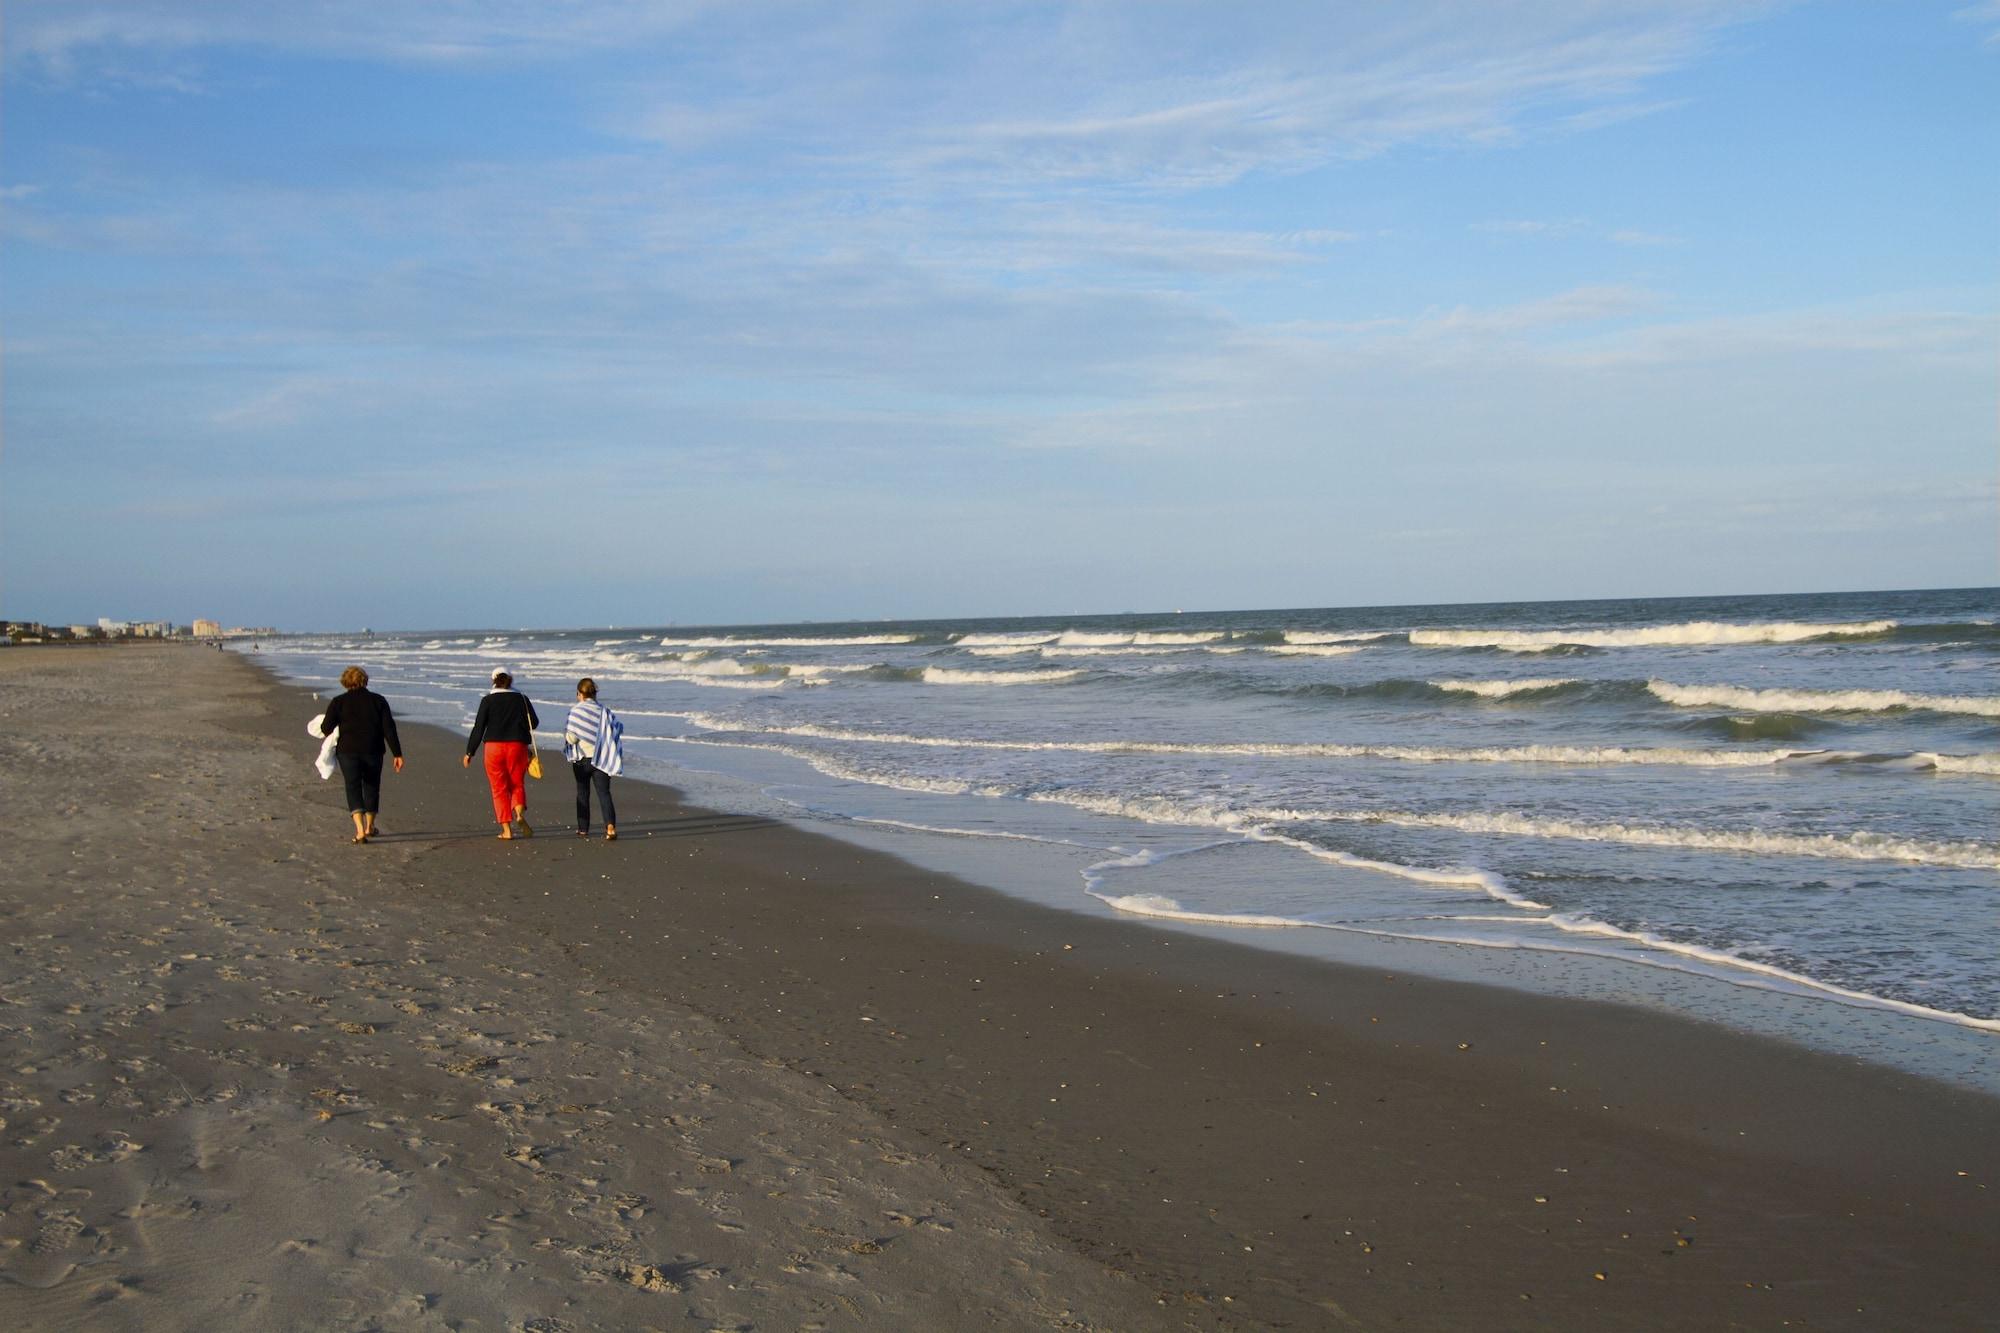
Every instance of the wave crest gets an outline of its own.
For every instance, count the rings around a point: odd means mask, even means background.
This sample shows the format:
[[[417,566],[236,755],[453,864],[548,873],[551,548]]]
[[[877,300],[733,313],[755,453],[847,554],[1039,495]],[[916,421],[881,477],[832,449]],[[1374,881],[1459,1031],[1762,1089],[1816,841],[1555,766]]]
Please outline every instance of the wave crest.
[[[2000,718],[2000,696],[1944,696],[1896,690],[1826,690],[1795,688],[1753,688],[1723,685],[1681,685],[1649,679],[1646,689],[1664,702],[1683,707],[1715,707],[1756,712],[1868,712],[1921,710]]]
[[[1442,690],[1474,694],[1484,698],[1497,699],[1510,697],[1516,694],[1548,691],[1582,683],[1576,678],[1522,678],[1510,680],[1449,679],[1429,681],[1431,685]]]
[[[1882,635],[1897,629],[1898,621],[1885,619],[1865,622],[1776,622],[1747,624],[1701,621],[1620,629],[1570,629],[1539,631],[1484,629],[1412,629],[1408,639],[1415,646],[1458,648],[1491,648],[1519,652],[1543,652],[1566,647],[1597,647],[1688,646],[1800,642],[1821,639]]]
[[[1001,672],[938,667],[924,667],[919,678],[923,683],[941,685],[1011,685],[1057,683],[1081,677],[1087,673],[1082,668]]]

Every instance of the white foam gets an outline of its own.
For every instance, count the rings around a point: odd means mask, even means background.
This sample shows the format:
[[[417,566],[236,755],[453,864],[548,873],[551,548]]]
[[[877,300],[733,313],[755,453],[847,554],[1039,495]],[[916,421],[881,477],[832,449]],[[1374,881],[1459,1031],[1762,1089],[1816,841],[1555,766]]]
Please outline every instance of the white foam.
[[[1551,915],[1538,922],[1568,934],[1609,938],[1666,954],[1665,958],[1627,950],[1592,949],[1540,940],[1397,931],[1277,915],[1212,913],[1188,909],[1172,898],[1157,894],[1110,895],[1088,888],[1089,894],[1122,913],[1205,924],[1318,929],[1390,939],[1417,939],[1469,947],[1524,950],[1604,958],[1722,980],[1759,990],[1808,993],[1854,1007],[1884,1010],[1980,1030],[2000,1032],[2000,1018],[1983,1018],[1854,990],[1725,951],[1671,940],[1650,932],[1630,930],[1582,917]]]
[[[1782,688],[1761,689],[1721,685],[1680,685],[1649,679],[1647,689],[1666,703],[1689,707],[1716,707],[1753,711],[1798,712],[1924,710],[2000,718],[2000,696],[1947,696],[1895,690],[1825,690]]]
[[[1389,636],[1389,631],[1352,633],[1286,631],[1283,636],[1286,643],[1292,645],[1321,645],[1375,641]]]
[[[1185,632],[1164,632],[1142,631],[1134,635],[1132,641],[1140,645],[1194,645],[1212,642],[1223,637],[1223,631]]]
[[[1445,679],[1427,682],[1436,688],[1451,691],[1471,693],[1486,698],[1504,698],[1515,694],[1553,689],[1578,683],[1577,678],[1524,678],[1508,680]]]
[[[1121,912],[1134,915],[1208,924],[1253,927],[1300,927],[1314,924],[1305,920],[1270,914],[1246,913],[1220,913],[1190,910],[1182,907],[1175,899],[1156,894],[1111,895],[1087,889],[1092,896]]]
[[[1727,748],[1695,749],[1562,745],[1530,745],[1499,747],[1414,746],[1299,742],[1195,742],[1011,740],[919,735],[814,724],[755,724],[695,714],[696,724],[711,729],[851,742],[946,749],[1113,754],[1202,755],[1322,759],[1380,759],[1417,762],[1546,763],[1580,765],[1626,764],[1702,767],[1767,767],[1794,760],[1845,756],[1845,752]]]
[[[1375,860],[1324,847],[1267,829],[1256,813],[1150,797],[1124,798],[1074,791],[1029,793],[1027,800],[1063,805],[1086,811],[1148,823],[1213,828],[1247,839],[1282,844],[1330,863],[1437,886],[1476,889],[1495,900],[1523,910],[1547,911],[1546,906],[1515,893],[1498,874],[1473,867],[1427,867]]]
[[[1224,631],[1102,631],[1064,630],[1050,638],[1042,635],[1034,639],[993,636],[996,640],[1007,642],[1043,642],[1066,648],[1157,646],[1189,647],[1213,642],[1224,637]]]
[[[1063,791],[1029,793],[1025,799],[1053,802],[1149,822],[1213,827],[1248,833],[1275,825],[1307,823],[1369,823],[1449,829],[1478,833],[1847,860],[1890,861],[1979,869],[2000,869],[2000,845],[1974,842],[1937,843],[1862,830],[1843,834],[1806,835],[1756,830],[1720,830],[1675,826],[1641,826],[1548,819],[1501,812],[1427,813],[1387,810],[1356,810],[1192,805],[1152,796],[1116,796]],[[1345,855],[1329,852],[1329,860]]]
[[[955,640],[956,646],[969,648],[974,647],[1000,647],[1014,645],[1035,645],[1054,641],[1057,632],[1052,630],[1005,633],[965,634]]]
[[[808,681],[817,680],[828,676],[864,673],[877,669],[873,663],[857,663],[853,664],[795,664],[773,667],[772,669],[784,672],[790,678]]]
[[[692,659],[678,663],[671,669],[674,677],[698,676],[751,675],[764,675],[773,674],[772,668],[756,663],[744,663],[733,658],[714,658]]]
[[[1891,619],[1865,622],[1778,622],[1747,624],[1701,621],[1622,629],[1572,629],[1541,631],[1482,629],[1435,629],[1410,631],[1409,640],[1413,645],[1450,648],[1489,647],[1522,652],[1539,652],[1565,646],[1613,647],[1787,643],[1823,638],[1884,634],[1899,624]]]
[[[982,657],[1001,657],[1040,653],[1045,650],[1033,644],[1012,644],[971,647],[965,650],[971,655]]]
[[[922,674],[923,683],[939,685],[1011,685],[1055,683],[1077,678],[1087,673],[1082,669],[1056,670],[1036,670],[1005,672],[935,667],[924,667]]]
[[[1920,756],[1931,760],[1933,767],[1939,772],[1958,772],[2000,776],[2000,754],[1989,753],[1983,754],[1955,755],[1927,752]]]
[[[1245,818],[1268,823],[1313,822],[1379,823],[1407,827],[1445,828],[1474,833],[1862,861],[1888,861],[1979,869],[2000,869],[2000,845],[1968,841],[1939,843],[1863,830],[1839,834],[1808,835],[1749,829],[1709,829],[1683,826],[1592,823],[1497,812],[1429,813],[1398,811],[1255,809],[1242,812]]]
[[[897,634],[841,637],[791,637],[757,638],[722,637],[676,638],[662,636],[659,641],[662,646],[741,649],[747,647],[833,647],[895,645],[916,642],[918,635]]]
[[[1277,655],[1324,657],[1341,656],[1361,652],[1362,648],[1358,645],[1330,645],[1285,644],[1268,646],[1263,650],[1267,653]]]

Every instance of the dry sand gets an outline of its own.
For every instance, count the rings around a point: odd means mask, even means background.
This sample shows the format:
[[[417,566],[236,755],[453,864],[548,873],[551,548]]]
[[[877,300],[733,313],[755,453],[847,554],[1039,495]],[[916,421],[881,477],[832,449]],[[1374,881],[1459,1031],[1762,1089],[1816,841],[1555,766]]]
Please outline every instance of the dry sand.
[[[567,837],[568,777],[531,785],[542,837],[514,845],[494,840],[480,775],[459,769],[460,739],[407,726],[410,770],[385,782],[384,841],[351,848],[339,788],[311,775],[307,697],[231,657],[165,648],[0,653],[0,788],[12,836],[0,928],[0,1326],[196,1328],[829,1327],[1987,1329],[2000,1302],[2000,1105],[1981,1095],[1656,1014],[1344,968],[1022,903],[800,830],[688,808],[667,790],[621,780],[619,844]]]
[[[335,836],[340,794],[304,769],[306,709],[237,662],[190,648],[0,653],[0,799],[9,831],[0,931],[0,1328],[261,1329],[962,1328],[1132,1327],[1151,1297],[1076,1254],[1004,1192],[815,1080],[747,1055],[702,1018],[581,972],[555,941],[439,900],[426,884],[425,841],[356,849]],[[412,787],[471,782],[434,742],[391,788],[384,826],[408,825]],[[295,747],[258,734],[278,699]],[[472,861],[445,873],[505,873],[505,863]]]

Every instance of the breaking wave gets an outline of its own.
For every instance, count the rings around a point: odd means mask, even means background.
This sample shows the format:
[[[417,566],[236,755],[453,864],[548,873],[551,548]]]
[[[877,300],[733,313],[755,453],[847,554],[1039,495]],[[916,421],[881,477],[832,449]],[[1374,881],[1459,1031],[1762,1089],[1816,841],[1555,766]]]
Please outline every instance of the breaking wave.
[[[1863,830],[1839,834],[1797,834],[1759,830],[1721,830],[1681,826],[1583,822],[1495,812],[1428,813],[1390,810],[1299,809],[1280,807],[1229,808],[1194,805],[1147,796],[1121,797],[1062,791],[1026,793],[1025,800],[1052,802],[1151,822],[1206,826],[1238,831],[1320,823],[1386,824],[1391,826],[1449,829],[1472,833],[1844,860],[1883,861],[1977,869],[2000,869],[2000,845],[1970,841],[1934,842]]]
[[[1107,754],[1198,755],[1300,759],[1374,759],[1434,763],[1534,763],[1580,765],[1648,765],[1739,768],[1768,767],[1790,762],[1861,758],[1856,753],[1807,750],[1688,749],[1547,744],[1492,747],[1420,746],[1299,742],[1195,742],[1020,740],[928,736],[816,724],[756,724],[696,713],[688,719],[703,729],[918,748]],[[1969,765],[1960,771],[1988,771],[1971,765],[1998,757],[1925,755],[1912,767],[1945,767],[1944,759]]]
[[[1866,861],[1887,861],[1978,869],[2000,869],[2000,845],[1968,841],[1939,843],[1862,830],[1839,834],[1796,834],[1758,830],[1715,830],[1680,826],[1582,822],[1495,812],[1451,813],[1264,809],[1244,812],[1245,817],[1272,823],[1346,822],[1452,829],[1471,833]]]
[[[1455,648],[1491,648],[1519,652],[1543,652],[1566,647],[1616,648],[1621,647],[1782,643],[1882,635],[1897,629],[1897,620],[1877,620],[1865,622],[1781,622],[1746,624],[1700,621],[1622,629],[1569,629],[1538,631],[1486,629],[1412,629],[1408,641],[1417,646]]]
[[[1645,688],[1664,702],[1682,707],[1715,707],[1760,712],[1870,712],[1919,710],[2000,718],[2000,696],[1947,696],[1892,690],[1826,690],[1773,688],[1761,689],[1722,685],[1680,685],[1650,679]]]
[[[1517,694],[1549,691],[1583,683],[1575,678],[1524,678],[1511,680],[1485,680],[1453,679],[1435,680],[1428,683],[1441,690],[1468,693],[1491,699],[1507,698]]]
[[[663,646],[738,649],[750,647],[841,647],[913,644],[919,637],[913,634],[884,634],[846,637],[714,637],[676,638],[663,636],[658,642]]]
[[[1088,674],[1082,668],[1001,672],[924,666],[918,679],[927,684],[942,685],[1012,685],[1057,683],[1078,678]]]
[[[1051,642],[1056,638],[1057,630],[1004,633],[970,633],[959,636],[954,642],[958,647],[977,647],[1031,646]]]
[[[1343,633],[1339,632],[1284,631],[1283,642],[1292,645],[1319,645],[1370,642],[1390,637],[1391,632],[1387,631]]]

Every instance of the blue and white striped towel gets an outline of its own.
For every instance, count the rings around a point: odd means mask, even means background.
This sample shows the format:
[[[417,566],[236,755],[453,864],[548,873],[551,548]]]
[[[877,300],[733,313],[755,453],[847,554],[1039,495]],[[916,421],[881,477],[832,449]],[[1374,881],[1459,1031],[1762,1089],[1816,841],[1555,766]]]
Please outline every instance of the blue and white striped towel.
[[[581,700],[572,707],[565,722],[565,756],[571,763],[587,758],[599,770],[610,776],[620,775],[623,764],[622,739],[623,725],[616,715],[595,700]]]

